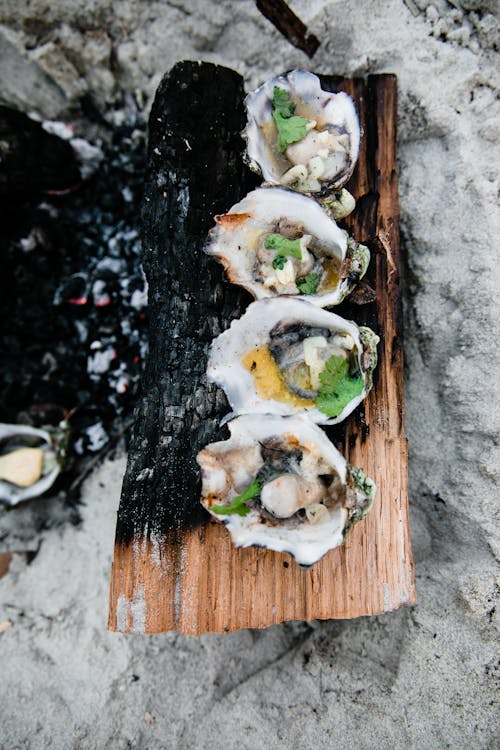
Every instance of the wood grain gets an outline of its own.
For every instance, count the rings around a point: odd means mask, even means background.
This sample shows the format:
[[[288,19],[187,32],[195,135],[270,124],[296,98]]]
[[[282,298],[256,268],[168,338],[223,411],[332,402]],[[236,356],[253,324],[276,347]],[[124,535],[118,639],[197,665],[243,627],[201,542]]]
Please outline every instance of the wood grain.
[[[407,447],[404,431],[402,329],[398,219],[396,131],[397,82],[393,75],[381,75],[352,80],[323,77],[323,87],[351,92],[357,102],[364,131],[364,137],[359,163],[349,187],[357,199],[357,208],[347,223],[356,240],[368,242],[373,255],[368,280],[378,293],[375,303],[361,307],[343,305],[339,313],[375,328],[381,337],[374,387],[362,406],[340,428],[327,431],[331,439],[343,448],[350,463],[361,466],[375,481],[378,488],[374,506],[366,518],[354,527],[343,547],[331,551],[308,571],[301,571],[290,556],[256,548],[235,549],[223,525],[211,520],[202,525],[161,534],[148,531],[129,540],[117,541],[111,577],[109,628],[123,632],[153,633],[176,629],[184,633],[227,632],[246,627],[264,627],[287,620],[345,618],[379,614],[415,602],[413,565],[409,535],[407,487]]]

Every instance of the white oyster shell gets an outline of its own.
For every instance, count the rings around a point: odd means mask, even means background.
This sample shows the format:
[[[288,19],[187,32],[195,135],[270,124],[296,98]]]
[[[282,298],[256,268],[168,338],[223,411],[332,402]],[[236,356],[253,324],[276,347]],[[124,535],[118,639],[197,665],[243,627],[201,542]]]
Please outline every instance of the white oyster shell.
[[[349,179],[354,169],[359,153],[361,130],[355,104],[352,98],[344,92],[332,93],[322,89],[319,78],[310,72],[295,70],[285,75],[269,80],[245,98],[248,120],[243,135],[247,142],[247,153],[250,165],[256,171],[262,174],[265,181],[275,184],[284,184],[300,192],[311,193],[322,193],[342,187]],[[296,106],[295,114],[307,118],[316,124],[300,142],[290,145],[284,155],[279,150],[277,144],[277,131],[272,115],[273,92],[275,86],[286,90]],[[339,136],[339,143],[335,146],[329,146],[329,166],[324,175],[318,169],[318,148],[321,152],[321,144],[316,143],[319,134],[329,131]]]
[[[281,552],[287,552],[294,556],[300,565],[308,566],[316,562],[327,552],[342,543],[350,526],[365,515],[371,506],[375,492],[375,484],[358,469],[353,469],[331,443],[321,429],[301,416],[290,417],[245,415],[229,421],[230,439],[207,445],[198,455],[197,459],[202,471],[202,504],[216,518],[223,521],[228,529],[236,546],[246,547],[255,545]],[[301,518],[296,515],[285,518],[274,517],[264,512],[260,499],[250,503],[250,511],[245,515],[215,513],[212,507],[228,503],[242,491],[242,487],[251,483],[264,462],[259,450],[265,440],[278,438],[291,439],[296,447],[303,451],[303,457],[291,477],[311,479],[311,465],[321,466],[320,473],[333,475],[338,499],[324,504],[318,502],[308,506]],[[256,462],[256,452],[260,459]]]
[[[301,273],[299,261],[290,258],[290,263],[296,270],[288,281],[284,282],[270,264],[262,264],[257,254],[266,234],[280,232],[278,227],[283,223],[296,227],[302,236],[310,236],[313,243],[320,247],[323,257],[332,257],[338,261],[339,268],[346,258],[350,260],[349,272],[339,279],[336,287],[314,295],[306,295],[309,302],[322,307],[337,305],[347,296],[366,271],[370,257],[368,249],[352,240],[321,207],[314,199],[280,187],[266,187],[255,189],[223,215],[216,217],[217,226],[211,230],[205,252],[216,257],[224,266],[230,281],[244,287],[258,300],[283,294],[300,295],[295,281],[311,272],[311,267]],[[326,271],[322,270],[319,259],[314,256],[314,249],[308,248],[307,254],[315,265],[314,269],[319,274],[320,288],[322,278],[326,278]]]
[[[10,424],[0,423],[0,450],[4,453],[12,452],[17,449],[35,446],[40,448],[43,452],[42,473],[39,479],[29,486],[20,486],[4,480],[0,480],[0,501],[13,505],[38,496],[47,491],[54,483],[61,470],[66,448],[66,423],[62,422],[58,428],[40,429],[25,425]],[[2,449],[7,443],[9,447],[6,451]]]
[[[376,364],[376,344],[379,338],[370,329],[358,326],[354,323],[313,305],[307,301],[288,297],[278,297],[253,302],[242,317],[231,324],[230,328],[218,336],[213,342],[210,349],[207,370],[207,378],[221,387],[225,392],[234,414],[273,414],[285,416],[299,413],[306,414],[309,419],[318,424],[336,424],[346,418],[366,396],[372,386],[372,372]],[[282,401],[262,398],[257,391],[252,373],[242,364],[242,358],[256,347],[269,344],[271,330],[279,323],[294,324],[325,328],[350,342],[346,347],[352,350],[353,342],[364,383],[363,391],[348,403],[337,417],[329,417],[314,406],[303,408]]]

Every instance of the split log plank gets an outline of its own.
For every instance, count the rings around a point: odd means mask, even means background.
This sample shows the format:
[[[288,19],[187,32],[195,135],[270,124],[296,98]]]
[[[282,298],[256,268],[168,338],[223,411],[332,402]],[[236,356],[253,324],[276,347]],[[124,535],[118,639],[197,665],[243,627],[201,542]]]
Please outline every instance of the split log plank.
[[[396,149],[396,77],[389,75],[371,76],[366,80],[322,76],[323,87],[350,92],[358,104],[364,135],[359,162],[349,187],[357,199],[357,208],[346,224],[356,239],[367,242],[373,254],[367,281],[377,290],[376,302],[361,307],[345,304],[335,311],[374,328],[380,334],[379,362],[370,396],[343,425],[326,431],[352,464],[361,466],[376,482],[378,490],[372,511],[351,532],[345,546],[331,551],[308,571],[302,571],[289,556],[258,548],[236,549],[223,525],[199,513],[195,455],[201,444],[224,437],[216,422],[227,409],[224,399],[202,380],[209,339],[243,311],[249,297],[223,280],[221,269],[212,259],[201,258],[202,245],[215,213],[226,211],[256,183],[243,167],[239,137],[243,117],[241,78],[221,67],[184,63],[177,66],[161,84],[151,113],[149,163],[143,211],[143,254],[150,291],[151,324],[149,356],[120,505],[110,592],[109,629],[124,632],[154,633],[176,629],[184,633],[227,632],[246,627],[262,627],[288,620],[346,618],[383,613],[416,601],[408,523],[407,476],[407,447],[404,432],[402,336]],[[178,331],[168,320],[176,303],[180,316],[198,315],[201,338],[187,342],[206,354],[199,373],[202,395],[208,400],[204,419],[190,423],[191,444],[175,445],[176,411],[164,403],[165,379],[178,377],[178,398],[193,401],[182,389],[182,363],[168,357]],[[209,277],[190,268],[192,290],[176,285],[176,248],[182,241],[188,254],[200,260]],[[184,89],[192,109],[170,102],[176,75],[194,78]],[[209,136],[199,145],[200,131],[182,119],[200,115],[196,108],[208,109]],[[210,309],[197,308],[197,291],[205,283],[215,290]],[[175,469],[179,479],[169,494],[164,479]],[[181,158],[175,141],[184,137],[189,145]],[[210,82],[217,99],[202,96],[203,87]],[[209,151],[204,163],[196,163],[204,149]],[[186,194],[191,204],[184,214]],[[181,302],[189,296],[189,308]],[[182,359],[182,346],[175,351]]]

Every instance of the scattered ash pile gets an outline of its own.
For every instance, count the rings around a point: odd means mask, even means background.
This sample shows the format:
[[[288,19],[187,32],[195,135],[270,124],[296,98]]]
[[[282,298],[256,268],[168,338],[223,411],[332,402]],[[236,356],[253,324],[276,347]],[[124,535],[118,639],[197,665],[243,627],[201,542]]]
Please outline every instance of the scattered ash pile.
[[[39,124],[18,113],[0,108],[0,192],[7,209],[2,220],[0,293],[1,343],[3,356],[0,361],[0,422],[39,425],[56,424],[66,417],[70,430],[65,470],[49,493],[75,491],[90,466],[129,432],[147,345],[147,287],[140,260],[139,209],[143,183],[145,128],[136,118],[112,129],[108,145],[98,148],[72,136],[71,129],[58,123]]]

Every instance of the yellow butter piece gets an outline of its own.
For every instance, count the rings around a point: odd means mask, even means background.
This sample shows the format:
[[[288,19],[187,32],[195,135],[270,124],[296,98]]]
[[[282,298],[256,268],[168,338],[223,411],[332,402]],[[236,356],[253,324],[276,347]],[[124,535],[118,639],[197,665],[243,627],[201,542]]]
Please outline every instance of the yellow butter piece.
[[[304,399],[292,393],[286,384],[277,364],[272,356],[268,347],[264,345],[255,348],[246,354],[242,359],[243,366],[250,371],[254,379],[255,387],[258,394],[261,398],[268,400],[277,400],[291,405],[298,408],[314,406],[314,401],[310,399]]]
[[[43,451],[38,448],[22,448],[2,456],[0,456],[0,479],[7,481],[20,487],[28,487],[34,484],[42,476],[43,456]]]

